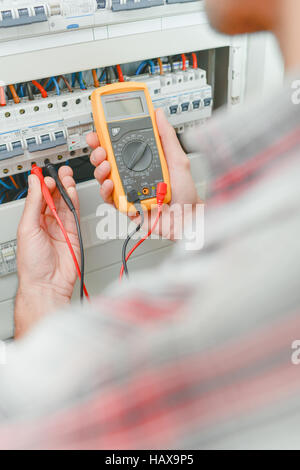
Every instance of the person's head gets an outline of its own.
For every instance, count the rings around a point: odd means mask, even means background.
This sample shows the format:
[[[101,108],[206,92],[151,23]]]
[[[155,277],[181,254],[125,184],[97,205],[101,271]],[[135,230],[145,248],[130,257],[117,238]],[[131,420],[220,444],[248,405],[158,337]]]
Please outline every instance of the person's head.
[[[226,34],[239,34],[274,29],[279,12],[279,8],[284,0],[206,0],[206,9],[211,23],[214,28]]]

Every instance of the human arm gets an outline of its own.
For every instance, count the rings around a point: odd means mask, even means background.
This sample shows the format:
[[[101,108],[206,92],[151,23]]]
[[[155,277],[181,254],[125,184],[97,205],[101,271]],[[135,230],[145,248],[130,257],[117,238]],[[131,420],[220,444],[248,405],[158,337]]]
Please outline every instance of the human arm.
[[[51,212],[43,199],[39,179],[34,175],[30,175],[28,196],[26,201],[23,215],[18,230],[18,274],[19,282],[15,306],[15,337],[20,338],[39,320],[47,314],[69,303],[72,295],[77,276],[73,261],[67,248],[65,240]],[[67,231],[78,260],[80,256],[79,245],[74,218],[61,197],[52,178],[45,178],[45,182],[52,194],[58,213]],[[79,202],[72,170],[68,167],[62,167],[58,173],[79,214]]]

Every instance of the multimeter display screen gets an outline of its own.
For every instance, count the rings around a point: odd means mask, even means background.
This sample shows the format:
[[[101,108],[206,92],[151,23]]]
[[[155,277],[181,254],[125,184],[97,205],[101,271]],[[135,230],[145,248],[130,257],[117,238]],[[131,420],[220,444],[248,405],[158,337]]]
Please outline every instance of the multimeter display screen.
[[[131,98],[123,100],[107,101],[106,106],[108,118],[113,118],[122,116],[135,115],[144,113],[143,102],[142,104],[142,99],[138,97],[133,97],[135,98]]]

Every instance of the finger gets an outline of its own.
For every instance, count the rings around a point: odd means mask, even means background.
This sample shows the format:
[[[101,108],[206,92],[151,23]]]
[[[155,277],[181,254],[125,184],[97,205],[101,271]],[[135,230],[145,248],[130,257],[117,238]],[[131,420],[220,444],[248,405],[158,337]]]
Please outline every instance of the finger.
[[[100,146],[100,143],[97,134],[93,132],[90,132],[86,137],[86,141],[89,146],[94,149]]]
[[[76,186],[76,184],[74,178],[68,175],[67,175],[61,179],[61,181],[66,190],[68,191],[69,188],[75,188]]]
[[[66,175],[61,179],[62,183],[71,199],[74,206],[77,212],[79,211],[79,200],[78,193],[76,188],[76,184],[74,178],[69,175]]]
[[[70,176],[73,177],[73,169],[69,166],[61,166],[58,171],[58,175],[61,180],[66,176]]]
[[[167,161],[169,167],[173,167],[178,164],[186,162],[187,157],[182,148],[177,137],[174,129],[168,121],[163,110],[159,108],[156,112],[156,120],[163,148]]]
[[[100,164],[95,170],[94,175],[98,182],[101,184],[108,178],[111,172],[111,166],[109,162],[105,160],[105,161]]]
[[[113,203],[113,199],[112,194],[114,189],[114,185],[112,180],[106,179],[103,183],[100,190],[100,194],[104,202],[111,204]]]
[[[53,193],[56,187],[56,185],[55,181],[52,177],[48,177],[48,176],[44,178],[44,181],[51,193]]]
[[[67,231],[74,234],[76,233],[76,228],[74,224],[74,216],[66,204],[58,190],[55,192],[56,206],[60,217]],[[69,196],[77,212],[78,218],[80,218],[80,206],[78,194],[74,178],[70,175],[70,171],[66,171],[62,169],[60,173],[60,178],[61,182]],[[63,173],[66,175],[62,177]]]
[[[91,154],[90,160],[92,165],[97,167],[98,166],[104,161],[106,160],[106,154],[105,150],[101,147],[97,147]]]
[[[25,206],[22,218],[20,225],[20,229],[24,232],[31,232],[29,231],[40,229],[40,219],[44,203],[44,199],[42,194],[40,181],[36,175],[29,175],[28,180],[28,194],[26,199]]]
[[[51,177],[46,177],[45,176],[44,181],[49,190],[52,195],[54,194],[56,188],[56,184],[53,178]],[[41,214],[45,214],[45,212],[47,208],[47,204],[45,200],[43,200],[42,211],[41,209]]]

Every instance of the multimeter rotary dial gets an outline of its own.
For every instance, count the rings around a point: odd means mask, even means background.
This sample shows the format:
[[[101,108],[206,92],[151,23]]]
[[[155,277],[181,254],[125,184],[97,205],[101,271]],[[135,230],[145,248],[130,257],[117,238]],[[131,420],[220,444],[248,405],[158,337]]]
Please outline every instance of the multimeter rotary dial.
[[[140,172],[145,170],[151,165],[153,156],[152,151],[148,143],[142,141],[134,140],[125,145],[122,151],[123,160],[127,168],[132,171]]]

